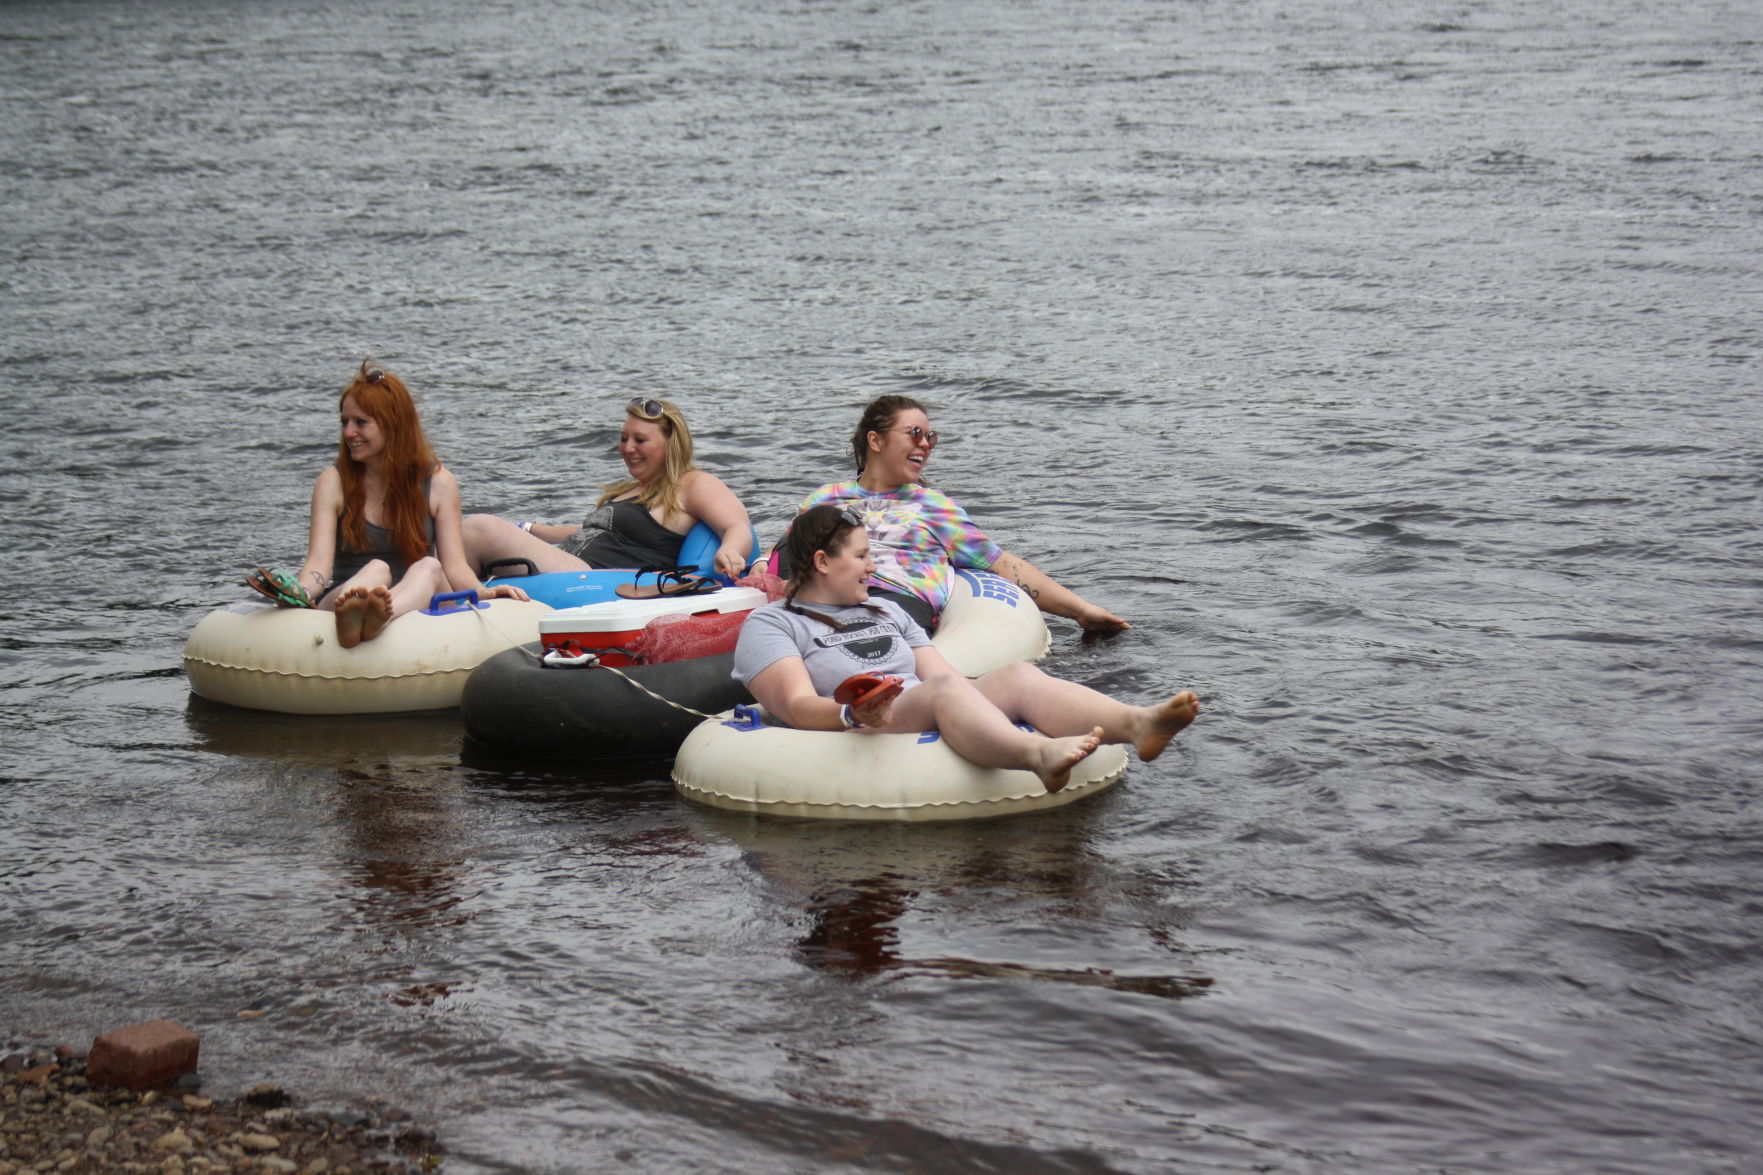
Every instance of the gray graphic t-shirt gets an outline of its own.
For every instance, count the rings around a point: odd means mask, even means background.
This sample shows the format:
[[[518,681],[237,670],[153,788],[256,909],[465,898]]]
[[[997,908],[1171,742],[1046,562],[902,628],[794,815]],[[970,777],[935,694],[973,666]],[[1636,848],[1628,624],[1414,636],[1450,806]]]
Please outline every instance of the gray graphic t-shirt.
[[[912,649],[933,643],[922,628],[889,599],[874,599],[869,606],[835,606],[801,603],[796,606],[838,622],[843,630],[786,609],[781,600],[755,610],[742,627],[735,652],[733,675],[745,684],[775,662],[791,656],[801,656],[816,692],[829,698],[840,683],[857,672],[900,676],[908,689],[918,683]]]

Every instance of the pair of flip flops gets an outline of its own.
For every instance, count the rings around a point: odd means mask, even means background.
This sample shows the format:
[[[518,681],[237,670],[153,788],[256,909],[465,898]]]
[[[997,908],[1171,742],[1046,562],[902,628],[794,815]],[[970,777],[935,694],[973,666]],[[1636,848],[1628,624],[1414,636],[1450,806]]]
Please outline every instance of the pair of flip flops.
[[[687,569],[664,569],[655,572],[656,580],[654,584],[644,585],[636,582],[620,585],[614,590],[619,597],[630,599],[645,599],[700,595],[720,590],[723,585],[718,579],[695,574]],[[638,573],[638,579],[643,574],[653,569],[646,569]]]
[[[312,608],[314,605],[294,574],[284,569],[259,567],[243,582],[249,587],[277,603],[280,607],[299,608]]]

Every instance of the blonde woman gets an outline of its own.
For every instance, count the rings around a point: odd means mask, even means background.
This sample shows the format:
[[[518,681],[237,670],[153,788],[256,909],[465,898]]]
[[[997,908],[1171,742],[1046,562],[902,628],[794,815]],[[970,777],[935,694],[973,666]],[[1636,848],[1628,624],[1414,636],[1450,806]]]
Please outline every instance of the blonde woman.
[[[676,567],[685,535],[701,520],[717,533],[721,541],[714,559],[714,571],[732,578],[740,576],[752,558],[752,533],[746,508],[724,482],[694,465],[691,436],[679,407],[666,400],[638,397],[628,402],[618,447],[629,477],[604,489],[595,509],[580,527],[532,522],[511,522],[492,515],[472,515],[465,520],[465,539],[473,563],[480,568],[495,560],[521,558],[531,561],[538,572],[584,570],[593,567]]]

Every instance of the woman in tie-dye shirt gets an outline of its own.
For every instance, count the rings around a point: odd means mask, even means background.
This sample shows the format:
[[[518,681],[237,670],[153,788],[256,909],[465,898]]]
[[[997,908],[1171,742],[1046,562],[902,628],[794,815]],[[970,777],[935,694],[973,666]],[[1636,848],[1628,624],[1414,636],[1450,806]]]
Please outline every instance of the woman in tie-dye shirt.
[[[1018,584],[1046,612],[1075,619],[1085,630],[1109,635],[1130,627],[1127,622],[1069,590],[1026,561],[1003,550],[973,523],[963,508],[951,498],[922,484],[923,470],[938,440],[923,405],[908,396],[884,395],[868,405],[851,441],[859,475],[855,480],[826,485],[807,496],[800,509],[826,502],[855,503],[862,509],[876,567],[872,590],[896,600],[929,629],[949,598],[955,568],[991,570]]]

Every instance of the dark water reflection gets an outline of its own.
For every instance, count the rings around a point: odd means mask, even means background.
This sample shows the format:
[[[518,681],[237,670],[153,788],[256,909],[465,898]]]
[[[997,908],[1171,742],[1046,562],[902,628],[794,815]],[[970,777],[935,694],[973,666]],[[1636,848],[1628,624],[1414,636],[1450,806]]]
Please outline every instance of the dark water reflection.
[[[1006,893],[1050,924],[1075,925],[1098,917],[1100,896],[1126,890],[1145,903],[1153,923],[1142,927],[1147,942],[1162,952],[1181,954],[1176,928],[1155,912],[1171,880],[1166,876],[1125,881],[1116,877],[1087,841],[1088,820],[1065,813],[1059,817],[1013,820],[1004,831],[967,829],[862,830],[731,817],[719,829],[742,847],[750,865],[776,889],[783,904],[803,911],[808,919],[794,955],[807,968],[854,981],[916,975],[1068,983],[1177,998],[1201,993],[1212,981],[1198,976],[1119,974],[1108,968],[1059,968],[1001,959],[906,955],[901,948],[901,924],[920,908],[933,909],[968,892]]]

